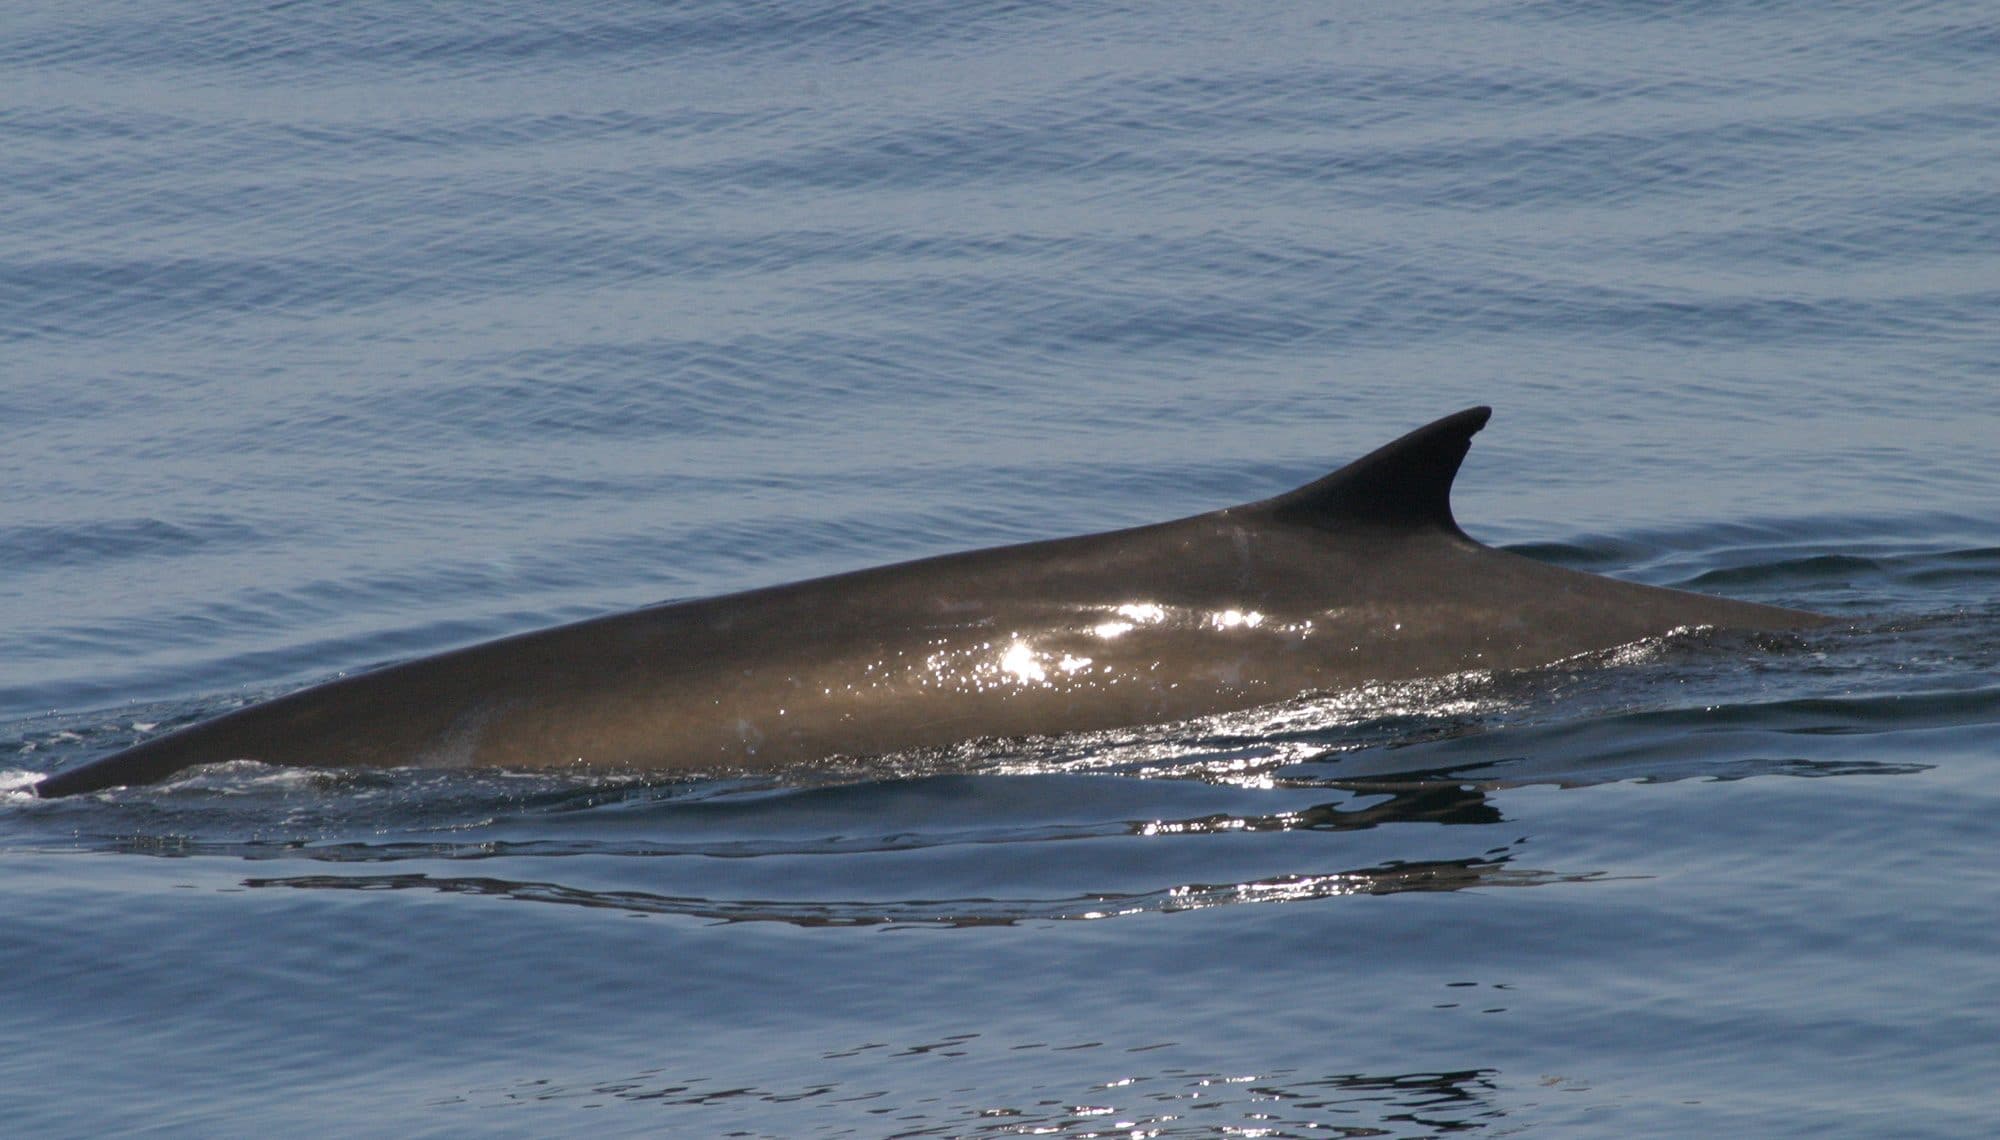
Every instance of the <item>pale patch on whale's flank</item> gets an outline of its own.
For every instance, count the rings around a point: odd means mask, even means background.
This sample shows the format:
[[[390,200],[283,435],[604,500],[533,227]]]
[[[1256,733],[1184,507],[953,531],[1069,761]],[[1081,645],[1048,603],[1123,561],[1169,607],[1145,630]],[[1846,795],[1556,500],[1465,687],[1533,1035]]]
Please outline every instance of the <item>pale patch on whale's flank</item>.
[[[423,750],[412,762],[422,766],[448,768],[467,768],[475,765],[479,744],[488,726],[501,707],[501,701],[489,698],[478,702],[457,716],[435,744]]]

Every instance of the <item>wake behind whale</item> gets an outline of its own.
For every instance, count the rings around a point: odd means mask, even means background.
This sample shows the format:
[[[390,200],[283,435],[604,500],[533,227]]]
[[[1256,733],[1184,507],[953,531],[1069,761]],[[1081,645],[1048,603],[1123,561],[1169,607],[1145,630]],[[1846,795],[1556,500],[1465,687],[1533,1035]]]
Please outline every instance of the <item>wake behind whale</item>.
[[[333,681],[172,732],[43,780],[35,790],[46,798],[159,780],[193,765],[244,759],[316,767],[466,767],[713,772],[806,765],[829,757],[895,753],[971,740],[1121,728],[1253,708],[1309,692],[1483,670],[1525,669],[1694,626],[1773,631],[1825,624],[1823,615],[1629,583],[1548,565],[1479,544],[1459,529],[1449,505],[1452,481],[1491,409],[1476,406],[1420,428],[1317,481],[1274,498],[1151,526],[948,555],[702,600],[666,604],[497,640]]]

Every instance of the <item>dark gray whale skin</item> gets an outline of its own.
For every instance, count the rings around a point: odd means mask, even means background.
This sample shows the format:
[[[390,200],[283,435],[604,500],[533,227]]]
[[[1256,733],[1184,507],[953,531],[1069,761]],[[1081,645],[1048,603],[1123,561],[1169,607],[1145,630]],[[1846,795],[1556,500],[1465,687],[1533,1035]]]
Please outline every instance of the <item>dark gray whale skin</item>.
[[[1434,422],[1313,483],[1278,497],[1162,524],[937,557],[714,598],[661,605],[511,637],[335,680],[183,728],[40,781],[45,798],[158,781],[192,765],[241,759],[327,768],[399,766],[733,773],[952,744],[969,739],[1083,731],[1155,723],[1254,707],[1314,691],[1480,670],[1528,668],[1690,627],[1777,631],[1826,624],[1823,615],[1646,586],[1555,567],[1481,545],[1461,531],[1450,512],[1451,482],[1490,409],[1478,406]]]

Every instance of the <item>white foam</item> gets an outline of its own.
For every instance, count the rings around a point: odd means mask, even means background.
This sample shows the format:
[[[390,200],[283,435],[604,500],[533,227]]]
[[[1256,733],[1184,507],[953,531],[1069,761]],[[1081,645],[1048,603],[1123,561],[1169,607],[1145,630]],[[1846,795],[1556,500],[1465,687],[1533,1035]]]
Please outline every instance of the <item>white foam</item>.
[[[39,798],[32,791],[34,786],[46,777],[46,773],[22,769],[0,769],[0,804],[33,802]]]

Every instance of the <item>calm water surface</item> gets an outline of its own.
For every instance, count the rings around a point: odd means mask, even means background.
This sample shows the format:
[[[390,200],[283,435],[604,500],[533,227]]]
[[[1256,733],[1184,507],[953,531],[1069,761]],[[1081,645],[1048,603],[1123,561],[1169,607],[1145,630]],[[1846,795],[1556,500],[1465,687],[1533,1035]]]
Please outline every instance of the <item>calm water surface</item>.
[[[1334,8],[965,4],[218,5],[142,1],[14,5],[0,31],[0,1110],[21,1135],[1445,1136],[1971,1136],[1991,1132],[2000,1073],[2000,321],[2000,22],[1985,4],[1415,4]],[[1632,648],[1614,665],[1324,695],[1217,721],[887,758],[856,771],[732,782],[212,769],[161,787],[41,803],[26,784],[151,733],[332,676],[558,621],[952,550],[1162,520],[1286,490],[1424,421],[1476,402],[1499,409],[1461,475],[1457,514],[1476,536],[1580,569],[1840,614],[1834,630],[1785,640],[1689,636]]]

